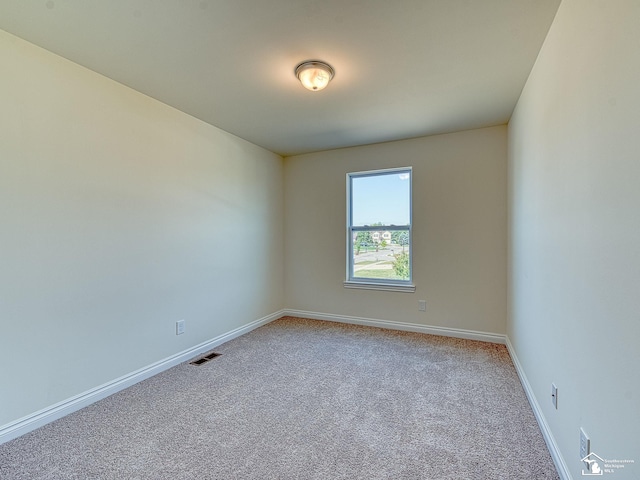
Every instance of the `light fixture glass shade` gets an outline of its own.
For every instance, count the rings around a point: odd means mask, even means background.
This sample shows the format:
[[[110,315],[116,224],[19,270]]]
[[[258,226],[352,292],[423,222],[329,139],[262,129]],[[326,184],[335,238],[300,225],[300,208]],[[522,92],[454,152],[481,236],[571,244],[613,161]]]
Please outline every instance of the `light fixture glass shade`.
[[[324,89],[328,84],[334,75],[334,71],[332,67],[323,62],[315,61],[308,61],[302,63],[296,67],[295,72],[297,77],[305,88],[312,91],[318,91]]]

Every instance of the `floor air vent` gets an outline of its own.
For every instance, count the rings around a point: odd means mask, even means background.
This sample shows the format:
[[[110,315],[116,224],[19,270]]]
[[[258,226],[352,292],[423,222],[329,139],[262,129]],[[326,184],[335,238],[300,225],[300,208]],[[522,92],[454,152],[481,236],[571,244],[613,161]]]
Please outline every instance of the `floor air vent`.
[[[221,355],[220,353],[210,353],[196,360],[189,362],[191,365],[195,365],[198,366],[203,364]]]

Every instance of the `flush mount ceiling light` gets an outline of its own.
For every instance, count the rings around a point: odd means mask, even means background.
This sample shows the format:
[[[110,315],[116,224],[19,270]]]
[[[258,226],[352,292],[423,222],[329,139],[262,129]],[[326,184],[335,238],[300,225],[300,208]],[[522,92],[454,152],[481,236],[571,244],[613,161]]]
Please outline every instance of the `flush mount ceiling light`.
[[[334,76],[334,69],[329,65],[320,61],[305,61],[297,66],[295,70],[296,76],[304,87],[312,91],[318,91],[324,89]]]

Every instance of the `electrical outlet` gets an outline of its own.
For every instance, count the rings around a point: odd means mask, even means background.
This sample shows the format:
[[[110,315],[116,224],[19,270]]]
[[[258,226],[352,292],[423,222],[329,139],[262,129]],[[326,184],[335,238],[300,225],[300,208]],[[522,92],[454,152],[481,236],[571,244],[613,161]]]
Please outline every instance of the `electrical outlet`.
[[[557,410],[558,407],[558,390],[555,384],[552,383],[551,390],[552,403]]]
[[[179,335],[184,333],[185,331],[185,320],[178,320],[180,321],[176,321],[176,335]]]
[[[583,428],[580,428],[580,458],[581,460],[588,456],[591,452],[590,451],[590,440]],[[590,470],[590,463],[584,462],[588,470]]]
[[[424,300],[419,300],[418,303],[419,311],[426,311],[426,301]]]

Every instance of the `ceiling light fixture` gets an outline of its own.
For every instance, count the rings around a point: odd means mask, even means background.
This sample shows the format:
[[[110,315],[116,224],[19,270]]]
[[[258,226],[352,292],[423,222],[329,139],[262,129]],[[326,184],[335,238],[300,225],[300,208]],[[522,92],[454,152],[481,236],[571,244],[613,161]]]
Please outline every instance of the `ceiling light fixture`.
[[[321,61],[305,61],[297,66],[295,70],[296,76],[304,87],[311,91],[318,91],[323,89],[326,87],[333,77],[335,72],[331,66]]]

